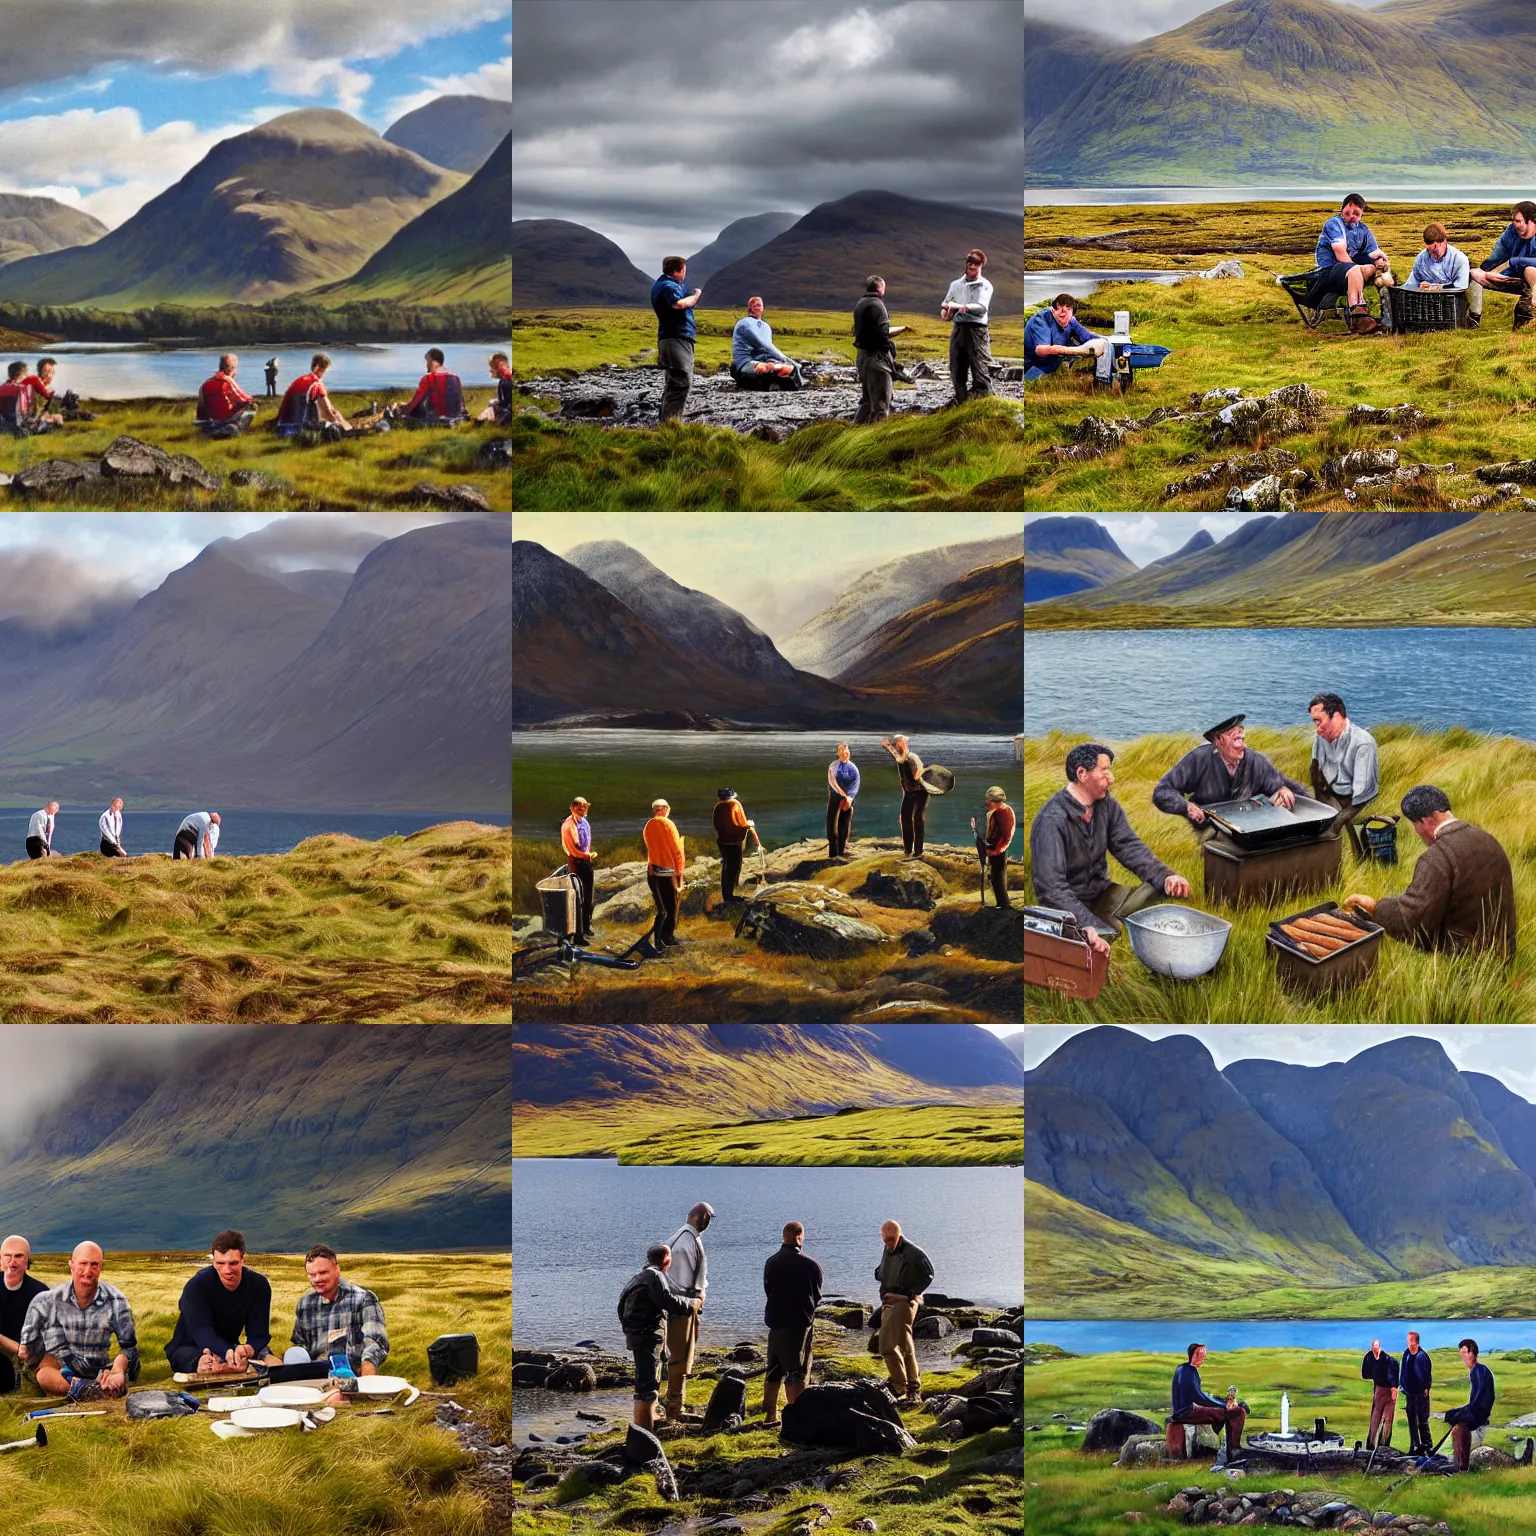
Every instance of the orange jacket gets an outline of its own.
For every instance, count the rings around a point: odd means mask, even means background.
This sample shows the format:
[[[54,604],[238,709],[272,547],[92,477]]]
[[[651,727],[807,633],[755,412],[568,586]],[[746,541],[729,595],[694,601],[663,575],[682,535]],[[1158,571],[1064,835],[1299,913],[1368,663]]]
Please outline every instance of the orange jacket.
[[[650,864],[659,867],[673,867],[680,879],[683,875],[685,864],[683,840],[671,818],[659,815],[654,816],[644,825],[643,836]]]

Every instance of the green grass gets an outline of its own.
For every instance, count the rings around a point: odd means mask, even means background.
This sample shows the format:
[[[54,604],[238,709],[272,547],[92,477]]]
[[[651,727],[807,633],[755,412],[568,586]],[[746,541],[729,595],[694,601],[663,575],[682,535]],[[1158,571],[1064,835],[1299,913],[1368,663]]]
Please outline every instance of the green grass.
[[[536,885],[567,862],[563,847],[559,839],[543,840],[514,837],[512,844],[512,907],[515,912],[538,914],[541,909]],[[643,839],[637,836],[625,843],[613,844],[603,843],[601,850],[601,867],[642,860],[647,857]],[[525,769],[520,765],[517,771],[520,780]]]
[[[1169,1411],[1169,1385],[1178,1357],[1123,1352],[1045,1361],[1025,1367],[1024,1529],[1059,1536],[1099,1536],[1128,1527],[1123,1517],[1129,1509],[1145,1514],[1134,1528],[1151,1534],[1186,1530],[1181,1518],[1157,1508],[1182,1486],[1232,1487],[1204,1461],[1116,1468],[1113,1453],[1082,1453],[1082,1432],[1073,1433],[1051,1415],[1061,1413],[1077,1424],[1107,1405],[1129,1408],[1160,1424]],[[1202,1373],[1208,1387],[1234,1384],[1251,1409],[1248,1432],[1278,1428],[1280,1393],[1289,1394],[1293,1423],[1322,1415],[1349,1443],[1365,1437],[1370,1410],[1359,1375],[1359,1351],[1247,1350],[1213,1353]],[[1508,1468],[1463,1477],[1410,1479],[1387,1495],[1388,1478],[1357,1475],[1298,1476],[1296,1472],[1250,1473],[1238,1486],[1243,1493],[1280,1488],[1329,1490],[1364,1507],[1448,1520],[1457,1536],[1502,1536],[1525,1527],[1530,1473]],[[1484,1357],[1497,1378],[1496,1426],[1536,1409],[1536,1366],[1506,1361],[1496,1352]],[[1465,1401],[1465,1376],[1449,1347],[1462,1330],[1449,1326],[1445,1338],[1426,1337],[1425,1347],[1438,1350],[1433,1412]],[[1407,1442],[1402,1413],[1397,1414],[1393,1441],[1401,1450]],[[1491,1426],[1487,1443],[1504,1448],[1503,1434]],[[1369,1343],[1373,1327],[1362,1323],[1361,1353]],[[1437,1440],[1445,1427],[1432,1419],[1431,1430]],[[1382,1344],[1401,1352],[1397,1335]],[[1044,1425],[1044,1433],[1028,1433],[1030,1425]]]
[[[91,854],[0,867],[0,1021],[15,1023],[82,1022],[405,1022],[504,1021],[510,1003],[510,832],[476,823],[455,822],[372,843],[335,833],[307,839],[288,854],[176,862],[161,853],[111,861]]]
[[[1346,850],[1340,876],[1331,886],[1272,905],[1218,910],[1235,925],[1215,972],[1183,983],[1157,975],[1138,962],[1123,935],[1114,945],[1109,980],[1095,1001],[1087,1004],[1041,988],[1028,989],[1026,1022],[1115,1023],[1129,1022],[1486,1023],[1527,1021],[1536,1011],[1532,924],[1536,905],[1536,846],[1527,810],[1536,786],[1536,743],[1484,736],[1459,728],[1433,734],[1391,724],[1373,731],[1379,745],[1384,810],[1392,810],[1402,789],[1417,783],[1435,783],[1447,792],[1458,815],[1487,829],[1502,842],[1513,867],[1520,926],[1515,961],[1506,968],[1491,956],[1433,955],[1384,937],[1373,973],[1359,986],[1330,998],[1299,997],[1281,989],[1263,937],[1272,918],[1357,891],[1377,897],[1405,890],[1421,848],[1410,827],[1399,827],[1399,865],[1357,864]],[[1186,822],[1155,810],[1149,797],[1159,777],[1192,745],[1185,736],[1154,735],[1115,745],[1115,789],[1137,833],[1160,858],[1192,882],[1192,905],[1216,908],[1202,898],[1201,862]],[[1078,736],[1054,732],[1025,741],[1025,826],[1063,783],[1062,762]],[[1306,782],[1312,732],[1256,730],[1247,739],[1291,778]],[[1111,860],[1111,878],[1133,879]]]
[[[504,1445],[510,1430],[509,1269],[506,1255],[456,1254],[343,1254],[343,1274],[379,1294],[392,1341],[386,1372],[404,1376],[424,1391],[417,1403],[392,1417],[359,1419],[348,1408],[314,1434],[279,1434],[263,1440],[223,1441],[211,1434],[206,1412],[185,1419],[133,1422],[113,1403],[104,1418],[50,1422],[47,1448],[8,1456],[0,1467],[0,1489],[10,1527],[40,1536],[298,1536],[319,1528],[344,1536],[502,1536],[505,1514],[467,1475],[473,1465],[451,1433],[432,1424],[434,1408],[451,1395]],[[124,1291],[134,1309],[143,1364],[139,1385],[170,1384],[164,1346],[172,1331],[181,1287],[204,1258],[193,1254],[108,1254],[103,1277]],[[474,1331],[480,1342],[480,1374],[430,1398],[426,1346],[440,1333]],[[286,1348],[295,1302],[307,1287],[300,1255],[251,1255],[251,1263],[272,1281],[274,1348]],[[0,1404],[0,1437],[9,1442],[32,1432],[20,1416],[43,1402],[25,1389]],[[63,1256],[38,1255],[32,1267],[44,1279],[67,1274]]]

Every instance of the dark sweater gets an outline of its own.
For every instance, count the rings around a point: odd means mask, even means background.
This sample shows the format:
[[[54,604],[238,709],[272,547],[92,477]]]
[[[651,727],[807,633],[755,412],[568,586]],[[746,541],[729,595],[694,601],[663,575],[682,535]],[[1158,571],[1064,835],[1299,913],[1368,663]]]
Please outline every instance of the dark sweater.
[[[1374,1356],[1368,1349],[1363,1358],[1361,1372],[1362,1378],[1373,1382],[1376,1387],[1398,1388],[1399,1384],[1399,1370],[1397,1361],[1384,1350],[1379,1356]]]
[[[1421,1348],[1415,1353],[1404,1351],[1400,1364],[1400,1382],[1403,1390],[1409,1392],[1428,1392],[1432,1384],[1432,1364],[1430,1355]]]
[[[856,348],[881,353],[894,351],[894,347],[889,334],[889,316],[883,300],[874,294],[866,294],[856,304],[853,314],[853,329]]]
[[[270,1343],[271,1286],[265,1276],[247,1267],[242,1272],[240,1283],[234,1291],[227,1290],[211,1264],[197,1271],[183,1288],[175,1330],[167,1346],[168,1351],[193,1344],[222,1357],[241,1342],[241,1334],[258,1355],[267,1353]]]
[[[1108,853],[1135,875],[1161,889],[1173,870],[1156,857],[1134,832],[1120,803],[1111,794],[1086,809],[1066,786],[1043,805],[1033,822],[1029,833],[1033,882],[1038,900],[1049,907],[1071,911],[1080,926],[1100,926],[1089,906],[1107,891],[1112,883],[1108,868]]]
[[[765,1262],[763,1283],[766,1296],[765,1323],[770,1329],[811,1326],[822,1295],[823,1273],[821,1266],[798,1248],[786,1243]]]
[[[1199,1373],[1194,1364],[1186,1363],[1177,1367],[1172,1380],[1172,1417],[1176,1418],[1195,1405],[1224,1409],[1225,1404],[1205,1394],[1202,1389]]]
[[[909,748],[905,758],[897,761],[898,774],[903,794],[928,793],[927,787],[920,780],[920,776],[924,769],[924,765],[920,757]]]
[[[649,1263],[627,1283],[619,1298],[618,1311],[625,1334],[626,1345],[632,1350],[658,1346],[661,1340],[661,1325],[664,1317],[681,1316],[692,1310],[690,1301],[672,1288],[667,1276]]]
[[[49,1288],[46,1284],[29,1274],[24,1274],[19,1286],[14,1291],[7,1288],[0,1281],[0,1333],[19,1344],[24,1320],[32,1298]],[[9,1392],[19,1385],[13,1356],[0,1352],[0,1392]]]
[[[1185,816],[1191,801],[1202,807],[1259,795],[1271,795],[1284,786],[1299,795],[1307,795],[1306,787],[1281,773],[1265,755],[1248,748],[1234,772],[1229,772],[1214,744],[1204,743],[1187,753],[1163,775],[1153,790],[1153,804],[1166,814]]]
[[[1490,1369],[1480,1362],[1471,1367],[1469,1387],[1470,1389],[1468,1404],[1446,1411],[1445,1419],[1449,1424],[1461,1423],[1473,1428],[1487,1424],[1490,1419],[1495,1399],[1494,1379]]]
[[[1382,897],[1371,915],[1393,938],[1430,950],[1491,951],[1506,961],[1513,957],[1516,940],[1515,890],[1510,860],[1498,840],[1484,829],[1458,819],[1444,824],[1416,863],[1408,888],[1401,897]]]
[[[898,1294],[911,1298],[923,1295],[934,1276],[933,1266],[925,1252],[904,1238],[899,1239],[894,1249],[885,1252],[875,1274],[882,1294]]]

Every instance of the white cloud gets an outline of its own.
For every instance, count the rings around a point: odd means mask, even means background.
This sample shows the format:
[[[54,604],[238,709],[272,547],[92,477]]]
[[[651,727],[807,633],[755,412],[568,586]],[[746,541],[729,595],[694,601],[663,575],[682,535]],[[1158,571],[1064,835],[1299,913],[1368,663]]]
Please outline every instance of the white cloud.
[[[423,76],[425,89],[394,98],[388,105],[379,121],[385,126],[444,95],[472,95],[510,101],[512,97],[512,60],[510,53],[503,58],[489,62],[470,72],[440,77]]]
[[[355,115],[361,112],[364,99],[372,83],[372,75],[354,70],[340,58],[326,59],[299,59],[268,67],[268,78],[271,89],[308,99],[330,94],[339,110]]]
[[[1118,516],[1108,525],[1112,536],[1127,557],[1140,566],[1172,552],[1176,547],[1157,516],[1145,514],[1132,520],[1122,522]]]
[[[774,51],[785,65],[794,70],[832,69],[843,75],[847,70],[864,68],[887,53],[891,46],[890,35],[863,7],[827,26],[819,21],[796,29],[775,46]]]

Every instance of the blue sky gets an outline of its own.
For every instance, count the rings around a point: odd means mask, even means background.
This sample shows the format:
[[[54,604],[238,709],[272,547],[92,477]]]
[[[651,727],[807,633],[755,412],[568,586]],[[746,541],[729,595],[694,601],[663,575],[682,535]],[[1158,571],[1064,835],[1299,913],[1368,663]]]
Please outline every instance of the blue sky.
[[[509,0],[267,0],[259,9],[186,0],[50,0],[24,9],[16,0],[4,0],[7,14],[0,54],[0,191],[53,197],[115,226],[191,169],[216,142],[293,109],[339,107],[381,131],[398,117],[442,93],[511,97],[511,22]]]

